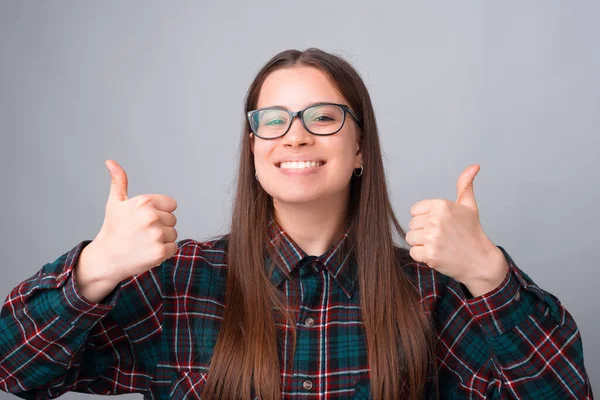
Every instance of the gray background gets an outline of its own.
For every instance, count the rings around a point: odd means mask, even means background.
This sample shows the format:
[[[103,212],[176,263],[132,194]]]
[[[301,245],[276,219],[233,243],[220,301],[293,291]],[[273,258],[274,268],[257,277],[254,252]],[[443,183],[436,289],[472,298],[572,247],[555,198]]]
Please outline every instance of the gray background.
[[[0,1],[0,166],[2,173],[0,244],[2,252],[0,291],[3,300],[13,287],[84,239],[93,239],[101,227],[111,180],[103,161],[115,158],[129,174],[129,198],[145,193],[165,193],[178,200],[178,238],[202,239],[227,231],[242,118],[243,97],[252,78],[269,58],[283,49],[317,46],[344,56],[360,71],[371,93],[378,120],[392,198],[402,225],[407,229],[411,205],[424,198],[456,199],[456,178],[470,163],[482,166],[474,185],[483,228],[494,243],[504,246],[514,259],[540,286],[556,295],[573,315],[582,332],[586,366],[593,384],[600,383],[600,318],[597,310],[600,158],[600,50],[600,3],[594,2],[402,2],[285,2],[258,0],[246,3],[206,2]],[[83,397],[72,392],[63,398]]]

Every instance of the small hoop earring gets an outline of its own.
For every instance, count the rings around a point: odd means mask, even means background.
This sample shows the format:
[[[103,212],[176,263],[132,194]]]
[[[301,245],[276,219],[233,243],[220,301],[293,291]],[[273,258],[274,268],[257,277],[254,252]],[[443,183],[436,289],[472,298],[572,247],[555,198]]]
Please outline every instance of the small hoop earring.
[[[364,169],[362,164],[361,164],[360,168],[360,172],[358,175],[356,172],[356,168],[354,171],[354,175],[358,177],[362,176]]]
[[[255,177],[258,182],[258,177],[256,171],[255,173]]]

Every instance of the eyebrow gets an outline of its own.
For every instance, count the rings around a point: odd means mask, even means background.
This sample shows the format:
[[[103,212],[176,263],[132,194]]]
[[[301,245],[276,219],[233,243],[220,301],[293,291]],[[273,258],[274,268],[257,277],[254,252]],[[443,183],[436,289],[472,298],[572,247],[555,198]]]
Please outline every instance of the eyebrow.
[[[339,104],[338,102],[334,101],[315,101],[317,102],[312,102],[307,104],[302,108],[300,109],[304,109],[306,108],[317,104],[328,103],[335,104]],[[264,108],[277,107],[286,109],[287,110],[291,110],[287,107],[282,105],[270,105],[268,106],[260,107],[257,109]]]

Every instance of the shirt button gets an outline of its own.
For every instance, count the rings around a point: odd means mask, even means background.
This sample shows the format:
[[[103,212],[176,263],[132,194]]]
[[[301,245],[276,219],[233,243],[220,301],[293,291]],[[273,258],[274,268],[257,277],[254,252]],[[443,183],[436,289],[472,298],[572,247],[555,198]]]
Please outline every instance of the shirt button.
[[[514,299],[517,301],[519,301],[521,296],[520,294],[520,290],[519,292],[518,290],[514,296]]]
[[[307,391],[312,389],[313,385],[311,381],[309,380],[307,380],[303,382],[303,386],[306,391],[307,389]]]
[[[314,324],[314,319],[309,317],[305,321],[305,325],[308,327],[312,327]]]

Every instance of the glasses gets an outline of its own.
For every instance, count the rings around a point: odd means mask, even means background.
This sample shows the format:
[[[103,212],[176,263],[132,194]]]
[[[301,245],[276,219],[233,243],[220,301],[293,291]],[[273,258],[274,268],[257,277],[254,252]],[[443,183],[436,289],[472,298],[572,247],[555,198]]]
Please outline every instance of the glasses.
[[[247,114],[251,129],[253,134],[263,139],[275,139],[283,136],[288,132],[295,117],[299,117],[305,129],[313,135],[324,136],[335,134],[343,128],[347,112],[351,115],[360,127],[359,120],[351,109],[347,105],[332,103],[317,103],[299,111],[293,112],[281,107],[268,107],[250,111]]]

